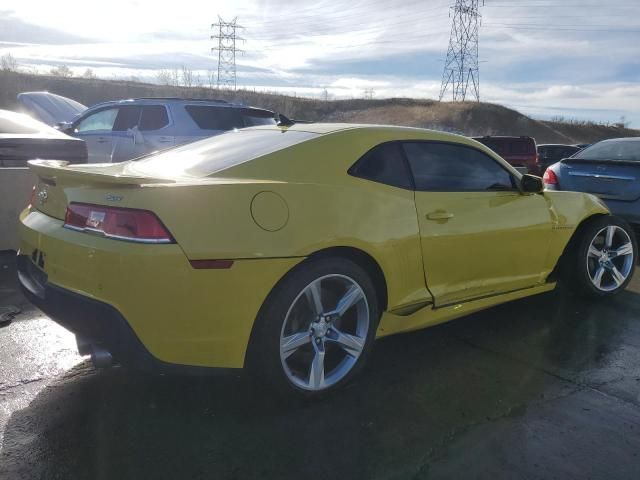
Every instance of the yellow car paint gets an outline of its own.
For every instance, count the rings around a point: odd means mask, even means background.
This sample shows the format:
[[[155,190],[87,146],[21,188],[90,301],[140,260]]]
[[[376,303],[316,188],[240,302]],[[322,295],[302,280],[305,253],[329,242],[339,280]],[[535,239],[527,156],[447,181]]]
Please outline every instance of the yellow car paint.
[[[568,192],[524,193],[520,192],[438,193],[409,191],[349,176],[347,169],[376,144],[397,140],[445,141],[472,146],[495,158],[518,182],[521,175],[488,148],[466,137],[412,128],[346,125],[302,124],[286,128],[256,127],[286,135],[288,131],[309,131],[318,135],[307,141],[229,168],[208,177],[141,175],[134,162],[110,165],[65,166],[58,162],[32,162],[32,168],[41,178],[36,191],[47,190],[48,202],[28,208],[21,216],[21,251],[28,254],[36,248],[46,254],[45,270],[51,283],[112,305],[124,316],[147,349],[160,360],[176,364],[221,367],[242,367],[254,322],[264,300],[280,279],[308,256],[329,248],[346,247],[366,253],[381,267],[386,283],[387,308],[379,327],[378,336],[419,329],[504,302],[554,289],[546,280],[578,225],[590,216],[609,213],[599,200],[587,194]],[[69,201],[153,210],[178,242],[170,245],[147,245],[113,240],[64,229],[62,220]],[[231,269],[195,270],[188,261],[199,259],[235,259]],[[426,218],[436,211],[454,214],[448,221]]]

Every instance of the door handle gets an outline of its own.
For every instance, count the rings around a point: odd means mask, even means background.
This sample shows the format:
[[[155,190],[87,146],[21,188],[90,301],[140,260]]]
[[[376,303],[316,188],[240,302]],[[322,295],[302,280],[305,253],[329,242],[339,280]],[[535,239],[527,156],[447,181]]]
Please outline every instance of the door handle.
[[[454,214],[444,211],[433,211],[435,212],[428,213],[425,217],[429,220],[448,220],[454,217]]]
[[[106,143],[107,141],[108,140],[104,137],[98,137],[97,139],[97,143]]]

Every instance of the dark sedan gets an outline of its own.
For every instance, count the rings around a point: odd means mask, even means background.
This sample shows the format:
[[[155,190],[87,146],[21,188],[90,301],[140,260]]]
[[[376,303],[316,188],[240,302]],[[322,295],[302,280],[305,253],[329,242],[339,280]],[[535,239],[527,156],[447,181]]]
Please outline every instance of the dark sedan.
[[[538,163],[542,172],[549,166],[561,160],[572,156],[581,150],[580,147],[572,145],[556,144],[541,144],[537,146],[538,158]]]
[[[574,155],[550,166],[544,174],[544,182],[547,189],[552,190],[565,190],[585,192],[595,194],[605,202],[613,214],[621,216],[631,223],[640,224],[640,137],[607,140],[596,143]]]
[[[26,115],[0,109],[0,167],[27,167],[27,160],[36,159],[66,160],[72,163],[87,163],[87,147],[83,140],[73,138]]]

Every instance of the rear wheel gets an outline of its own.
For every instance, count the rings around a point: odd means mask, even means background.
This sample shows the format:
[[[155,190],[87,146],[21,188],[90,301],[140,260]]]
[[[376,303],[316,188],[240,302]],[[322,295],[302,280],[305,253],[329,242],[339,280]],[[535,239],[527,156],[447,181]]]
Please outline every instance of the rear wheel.
[[[595,297],[603,297],[613,295],[625,289],[633,276],[637,255],[637,244],[633,231],[625,221],[613,216],[606,216],[595,219],[584,228],[576,250],[572,252],[572,260],[570,264],[571,285],[584,294]]]
[[[380,314],[375,289],[366,272],[356,264],[346,259],[331,258],[311,261],[302,265],[287,276],[270,295],[259,315],[252,339],[249,368],[257,379],[281,392],[293,392],[305,397],[317,397],[336,389],[348,382],[363,366],[371,350]]]

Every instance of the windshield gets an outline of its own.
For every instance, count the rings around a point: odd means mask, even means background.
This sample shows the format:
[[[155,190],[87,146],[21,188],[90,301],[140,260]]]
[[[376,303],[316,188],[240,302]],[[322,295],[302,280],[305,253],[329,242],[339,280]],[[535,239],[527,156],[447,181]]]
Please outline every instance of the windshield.
[[[626,140],[617,140],[600,142],[577,153],[573,158],[588,160],[601,160],[636,161],[640,161],[640,139],[630,139]]]
[[[196,142],[179,147],[138,160],[130,165],[131,170],[139,174],[163,177],[204,177],[231,167],[291,146],[312,138],[318,135],[310,132],[290,131],[275,129],[265,129],[263,130],[234,130]]]

